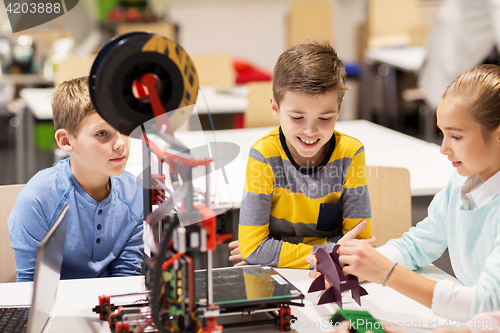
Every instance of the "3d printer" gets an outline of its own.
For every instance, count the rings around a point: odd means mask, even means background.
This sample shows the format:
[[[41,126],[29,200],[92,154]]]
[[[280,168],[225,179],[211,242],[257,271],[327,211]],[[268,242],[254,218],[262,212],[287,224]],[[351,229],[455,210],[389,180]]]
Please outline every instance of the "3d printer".
[[[142,185],[144,189],[144,213],[151,231],[145,229],[145,243],[152,250],[151,258],[145,262],[145,286],[150,290],[142,302],[114,306],[109,295],[100,297],[98,306],[94,308],[102,320],[108,321],[112,332],[212,332],[223,330],[216,320],[223,317],[246,316],[259,313],[266,313],[269,317],[263,321],[278,324],[280,330],[289,330],[291,318],[290,305],[303,306],[303,294],[270,267],[250,266],[213,269],[212,254],[218,244],[232,237],[232,222],[227,210],[232,207],[216,206],[210,199],[211,188],[208,175],[213,169],[216,145],[201,146],[196,152],[188,148],[175,138],[174,132],[189,118],[198,94],[198,79],[195,67],[187,53],[175,42],[153,34],[138,32],[118,36],[102,48],[93,64],[89,78],[89,90],[95,108],[104,119],[120,132],[143,140],[143,162]],[[206,179],[203,192],[193,186],[194,179]],[[252,320],[253,325],[263,322]],[[200,168],[204,170],[200,176]]]

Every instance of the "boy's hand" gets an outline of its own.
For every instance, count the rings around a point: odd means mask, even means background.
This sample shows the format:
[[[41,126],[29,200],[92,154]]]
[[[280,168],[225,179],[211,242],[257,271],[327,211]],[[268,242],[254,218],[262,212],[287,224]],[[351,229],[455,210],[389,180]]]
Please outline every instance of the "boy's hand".
[[[233,266],[239,266],[248,265],[242,258],[239,247],[239,241],[238,240],[230,242],[228,246],[230,251],[231,256],[229,257],[229,261],[233,262],[237,263]]]
[[[355,239],[357,235],[361,233],[366,227],[368,223],[367,222],[366,220],[362,220],[361,222],[357,224],[354,228],[347,232],[347,233],[336,243],[342,245],[348,241]],[[362,240],[368,242],[371,246],[375,247],[376,241],[375,237],[373,236],[369,239]]]

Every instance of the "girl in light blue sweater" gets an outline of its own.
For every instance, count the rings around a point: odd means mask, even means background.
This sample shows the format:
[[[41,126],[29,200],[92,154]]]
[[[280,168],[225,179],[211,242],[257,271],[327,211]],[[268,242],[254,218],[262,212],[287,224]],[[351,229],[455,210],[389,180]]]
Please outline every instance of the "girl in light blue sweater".
[[[466,320],[481,312],[500,310],[500,121],[500,67],[495,65],[481,65],[466,72],[453,81],[444,94],[437,110],[437,125],[443,133],[441,151],[458,171],[451,178],[446,187],[435,196],[428,210],[428,217],[412,228],[399,239],[389,241],[386,245],[376,250],[366,243],[358,240],[351,240],[340,247],[339,254],[344,273],[357,275],[359,278],[386,285],[431,308],[436,315],[459,320]],[[411,271],[430,264],[441,256],[448,247],[454,273],[461,284],[457,284],[450,280],[433,281]]]

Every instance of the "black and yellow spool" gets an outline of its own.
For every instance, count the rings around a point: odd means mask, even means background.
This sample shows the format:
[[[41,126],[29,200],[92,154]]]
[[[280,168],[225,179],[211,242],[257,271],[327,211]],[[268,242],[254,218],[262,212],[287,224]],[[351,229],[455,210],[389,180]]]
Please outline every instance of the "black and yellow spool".
[[[98,113],[111,125],[123,134],[130,135],[138,127],[155,117],[152,106],[148,98],[140,98],[134,90],[134,82],[138,82],[144,74],[153,74],[157,80],[155,88],[164,110],[167,115],[173,130],[177,129],[187,120],[196,101],[198,89],[198,77],[193,62],[183,48],[173,41],[155,34],[140,32],[133,32],[116,37],[106,44],[97,55],[91,70],[89,78],[89,88],[91,99]]]

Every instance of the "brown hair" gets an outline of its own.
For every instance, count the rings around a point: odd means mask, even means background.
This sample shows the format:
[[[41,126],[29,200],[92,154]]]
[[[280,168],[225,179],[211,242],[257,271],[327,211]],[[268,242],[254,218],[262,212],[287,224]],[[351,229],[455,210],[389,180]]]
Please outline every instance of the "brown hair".
[[[346,74],[344,66],[333,47],[327,42],[322,42],[314,40],[309,40],[303,43],[293,46],[280,55],[275,66],[273,76],[273,94],[278,107],[287,91],[300,92],[313,95],[334,91],[338,92],[339,106],[342,102],[344,94],[347,89],[345,84],[346,78]]]
[[[486,140],[489,136],[489,134],[500,126],[500,66],[488,64],[475,67],[462,74],[453,81],[447,88],[443,96],[443,100],[447,97],[461,97],[466,99],[470,104],[470,108],[472,116],[483,128],[483,135]]]
[[[52,103],[53,120],[56,131],[59,129],[66,129],[71,135],[76,135],[83,119],[90,114],[96,112],[89,95],[88,76],[77,78],[65,81],[57,86],[54,93]]]

